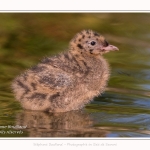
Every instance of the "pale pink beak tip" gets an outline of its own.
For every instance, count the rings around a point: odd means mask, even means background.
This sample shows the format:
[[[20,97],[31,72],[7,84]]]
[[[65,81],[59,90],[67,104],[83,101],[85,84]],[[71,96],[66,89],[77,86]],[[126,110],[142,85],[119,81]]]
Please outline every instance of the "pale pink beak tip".
[[[108,45],[107,47],[103,47],[103,50],[110,51],[116,51],[117,50],[118,51],[119,50],[118,47],[117,47],[113,45]]]

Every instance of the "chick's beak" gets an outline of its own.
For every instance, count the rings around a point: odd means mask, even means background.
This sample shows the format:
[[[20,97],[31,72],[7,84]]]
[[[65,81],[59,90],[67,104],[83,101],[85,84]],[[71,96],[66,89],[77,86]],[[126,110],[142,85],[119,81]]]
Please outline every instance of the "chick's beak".
[[[116,51],[117,50],[118,51],[119,50],[116,46],[112,45],[109,45],[105,47],[102,47],[102,50],[105,51]]]

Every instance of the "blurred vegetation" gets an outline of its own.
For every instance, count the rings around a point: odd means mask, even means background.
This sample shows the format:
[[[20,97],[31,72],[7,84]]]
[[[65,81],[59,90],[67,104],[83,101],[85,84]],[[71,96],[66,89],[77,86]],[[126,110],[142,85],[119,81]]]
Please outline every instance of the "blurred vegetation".
[[[68,44],[71,38],[78,32],[84,29],[91,29],[103,34],[110,43],[119,47],[120,51],[118,52],[109,53],[104,56],[110,64],[112,74],[108,84],[108,91],[101,97],[96,98],[94,102],[86,106],[87,112],[100,112],[104,111],[117,114],[123,110],[122,113],[127,114],[144,113],[149,114],[149,110],[146,106],[150,106],[148,97],[150,96],[149,90],[150,90],[150,37],[150,13],[0,13],[0,87],[0,125],[9,124],[14,124],[15,116],[21,109],[20,105],[15,100],[10,87],[12,80],[24,70],[35,64],[44,57],[56,54],[67,49]],[[140,96],[134,97],[140,92]],[[120,98],[116,97],[120,93]]]

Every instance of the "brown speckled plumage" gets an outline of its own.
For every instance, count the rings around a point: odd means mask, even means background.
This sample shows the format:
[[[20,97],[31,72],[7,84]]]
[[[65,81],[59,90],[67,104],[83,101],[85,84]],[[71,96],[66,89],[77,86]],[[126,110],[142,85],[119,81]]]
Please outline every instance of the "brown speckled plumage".
[[[86,104],[90,102],[94,97],[99,95],[104,91],[108,81],[110,73],[109,72],[109,67],[107,61],[101,55],[110,51],[118,50],[118,48],[108,43],[103,36],[91,30],[84,30],[79,33],[70,41],[69,50],[61,54],[52,57],[48,57],[44,59],[38,64],[19,76],[13,81],[12,86],[16,99],[20,102],[23,108],[31,110],[36,110],[54,112],[63,112],[73,110],[81,109]]]

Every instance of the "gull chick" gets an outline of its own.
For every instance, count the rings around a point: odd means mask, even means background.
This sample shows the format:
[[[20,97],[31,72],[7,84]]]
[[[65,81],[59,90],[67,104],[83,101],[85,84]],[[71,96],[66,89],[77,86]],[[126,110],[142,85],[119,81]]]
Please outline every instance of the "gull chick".
[[[34,110],[54,112],[64,112],[68,111],[81,109],[95,97],[99,95],[104,92],[108,80],[110,75],[109,66],[107,62],[103,57],[105,53],[118,50],[117,46],[110,45],[101,34],[98,33],[91,30],[84,30],[79,33],[70,41],[69,46],[67,51],[62,53],[55,56],[45,58],[39,63],[35,66],[27,70],[22,74],[14,79],[12,84],[12,88],[16,98],[21,104],[24,109],[30,110]]]

